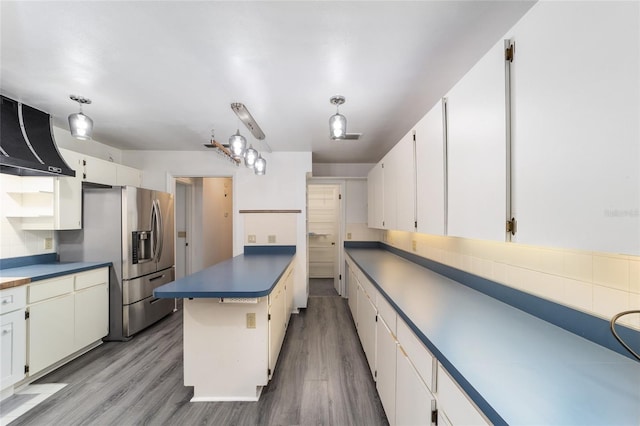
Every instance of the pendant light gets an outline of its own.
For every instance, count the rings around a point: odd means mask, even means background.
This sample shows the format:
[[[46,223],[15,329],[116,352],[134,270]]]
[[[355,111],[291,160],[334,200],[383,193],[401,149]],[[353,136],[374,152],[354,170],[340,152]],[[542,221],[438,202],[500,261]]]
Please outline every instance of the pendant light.
[[[92,138],[93,120],[82,112],[82,104],[91,104],[91,100],[82,96],[70,95],[71,100],[78,102],[80,110],[78,113],[70,114],[68,118],[70,131],[73,137],[82,140],[89,140]]]
[[[260,154],[256,160],[255,159],[254,170],[256,175],[264,175],[266,172],[266,161]]]
[[[240,134],[238,129],[236,133],[229,138],[229,150],[231,151],[232,155],[235,159],[240,159],[244,157],[246,146],[246,138]]]
[[[329,120],[330,132],[330,138],[333,140],[340,139],[344,139],[346,135],[346,127],[347,123],[345,117],[339,113],[339,106],[345,102],[345,97],[340,95],[336,95],[330,98],[330,103],[336,106],[336,114],[331,116]]]
[[[244,162],[246,167],[249,168],[253,169],[255,165],[255,163],[259,155],[257,150],[254,149],[252,145],[250,145],[250,146],[246,151],[244,157]]]

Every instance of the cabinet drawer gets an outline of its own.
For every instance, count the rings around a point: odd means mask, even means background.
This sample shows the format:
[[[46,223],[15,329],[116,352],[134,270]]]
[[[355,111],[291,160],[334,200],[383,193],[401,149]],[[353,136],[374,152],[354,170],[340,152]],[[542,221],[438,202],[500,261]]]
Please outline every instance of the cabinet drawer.
[[[377,305],[378,315],[381,316],[384,321],[387,325],[390,330],[395,336],[397,333],[396,321],[397,315],[394,309],[386,299],[385,297],[378,293],[377,300]]]
[[[26,304],[26,290],[27,286],[25,285],[23,286],[15,287],[3,290],[0,291],[0,314],[4,314],[10,312],[24,308]]]
[[[75,289],[79,290],[97,285],[103,284],[109,282],[109,277],[108,268],[100,268],[79,273],[75,275]]]
[[[429,390],[435,392],[435,359],[433,356],[404,321],[400,320],[397,323],[397,338],[399,343],[402,347]]]
[[[452,425],[489,425],[490,423],[453,379],[449,375],[447,371],[438,363],[437,371],[438,379],[438,391],[437,393],[440,409],[443,410],[450,421]]]
[[[68,275],[57,278],[50,279],[39,281],[29,283],[28,302],[30,304],[72,292],[74,288],[74,275]]]

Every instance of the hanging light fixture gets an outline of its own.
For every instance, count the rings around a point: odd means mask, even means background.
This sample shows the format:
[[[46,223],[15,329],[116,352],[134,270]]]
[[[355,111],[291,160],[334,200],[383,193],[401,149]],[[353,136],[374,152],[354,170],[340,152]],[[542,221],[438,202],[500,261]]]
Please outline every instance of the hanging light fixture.
[[[330,103],[336,106],[336,114],[331,116],[329,120],[330,132],[330,136],[333,140],[345,138],[346,134],[346,127],[347,123],[345,117],[339,113],[339,105],[342,105],[345,101],[345,97],[340,95],[335,95],[330,98]]]
[[[256,175],[264,175],[266,172],[266,160],[260,155],[259,155],[254,164],[254,170]]]
[[[236,133],[229,138],[229,149],[231,153],[234,158],[239,159],[243,158],[246,148],[246,138],[240,134],[238,129]]]
[[[244,157],[244,162],[246,167],[249,168],[253,169],[255,165],[255,163],[259,155],[257,150],[254,149],[252,145],[250,145],[250,146],[246,151]]]
[[[70,95],[70,99],[78,103],[81,110],[77,113],[70,114],[68,118],[70,131],[73,137],[82,140],[90,140],[92,136],[93,120],[82,112],[82,104],[91,104],[91,100],[82,96]]]

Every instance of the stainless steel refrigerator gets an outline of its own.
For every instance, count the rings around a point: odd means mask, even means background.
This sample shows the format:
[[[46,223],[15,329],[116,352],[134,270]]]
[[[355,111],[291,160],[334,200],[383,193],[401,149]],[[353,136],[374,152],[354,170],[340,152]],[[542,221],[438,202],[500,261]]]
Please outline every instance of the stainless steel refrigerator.
[[[133,335],[172,312],[175,305],[172,299],[157,299],[153,297],[153,289],[175,279],[174,256],[174,207],[172,194],[127,186],[101,188],[83,187],[83,225],[81,230],[59,232],[58,249],[61,261],[111,261],[113,265],[111,269],[109,299],[109,333],[106,340],[128,340]]]

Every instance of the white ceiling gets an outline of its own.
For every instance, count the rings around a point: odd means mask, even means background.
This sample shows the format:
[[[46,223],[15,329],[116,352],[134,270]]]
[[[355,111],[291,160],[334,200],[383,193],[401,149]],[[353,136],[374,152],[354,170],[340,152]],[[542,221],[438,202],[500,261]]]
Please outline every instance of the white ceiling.
[[[0,2],[1,34],[1,93],[52,114],[56,125],[67,128],[66,117],[78,108],[68,97],[72,93],[93,99],[83,111],[95,120],[94,139],[122,150],[205,150],[213,127],[217,141],[224,143],[237,128],[262,150],[230,109],[230,102],[244,102],[265,133],[273,151],[313,151],[313,162],[326,163],[377,162],[500,37],[531,7],[532,1],[355,1],[288,1],[231,2],[197,1],[104,1]],[[328,101],[333,94],[345,95],[346,103],[339,109],[348,119],[348,132],[363,132],[360,141],[329,141],[328,118],[336,110]]]

